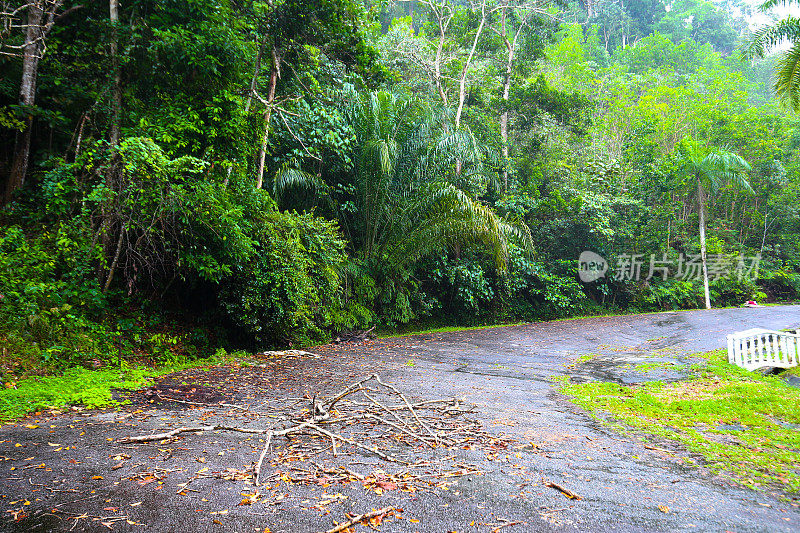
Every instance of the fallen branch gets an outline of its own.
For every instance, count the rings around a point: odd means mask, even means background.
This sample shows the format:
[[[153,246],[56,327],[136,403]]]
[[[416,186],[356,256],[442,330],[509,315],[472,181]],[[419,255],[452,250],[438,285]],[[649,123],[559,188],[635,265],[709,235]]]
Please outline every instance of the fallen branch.
[[[254,468],[254,483],[257,488],[259,485],[259,480],[262,464],[265,457],[269,450],[270,445],[273,434],[269,433],[267,437],[265,445],[261,453],[258,461]]]
[[[580,500],[584,499],[581,496],[553,482],[545,482],[545,486],[556,489],[570,499]]]
[[[365,520],[368,520],[376,517],[385,515],[395,510],[395,507],[386,507],[381,509],[376,510],[353,517],[348,521],[326,531],[325,533],[339,533]]]
[[[332,398],[323,403],[327,408],[329,410],[338,402],[346,396],[352,393],[362,389],[362,386],[365,382],[370,380],[374,376],[369,376],[357,382],[352,384]]]
[[[264,429],[235,427],[222,425],[213,425],[209,426],[181,427],[170,431],[154,434],[120,438],[116,442],[120,444],[143,442],[147,442],[157,440],[162,440],[176,436],[188,432],[200,432],[220,430],[234,431],[255,434],[263,434],[269,431]]]
[[[290,350],[274,351],[268,351],[262,352],[258,355],[264,356],[279,357],[308,357],[319,358],[320,356],[314,353],[301,350],[297,350],[289,349]]]
[[[310,420],[292,427],[277,431],[269,431],[265,445],[254,470],[254,482],[257,487],[259,484],[259,477],[263,461],[269,449],[273,437],[278,436],[282,436],[301,431],[308,427],[318,428],[313,424],[318,420]]]
[[[387,461],[408,465],[412,463],[394,458],[385,454],[376,448],[370,448],[355,441],[337,434],[332,433],[318,426],[311,424],[309,427],[322,434],[332,438],[337,438],[342,441],[375,454]]]
[[[661,448],[644,443],[643,445],[645,449],[647,449],[662,452],[674,457],[675,453],[672,452],[663,448]]]
[[[264,463],[279,464],[308,459],[326,451],[335,457],[361,451],[387,462],[403,465],[406,474],[395,479],[398,484],[414,482],[431,485],[427,478],[446,478],[480,472],[472,467],[446,472],[439,468],[431,470],[432,462],[416,462],[395,451],[397,446],[410,446],[412,450],[426,446],[451,448],[465,442],[495,444],[496,439],[482,431],[479,422],[468,420],[458,420],[454,417],[464,413],[457,398],[430,400],[412,402],[395,386],[385,382],[376,374],[371,374],[347,385],[327,398],[308,394],[293,403],[282,403],[275,413],[257,413],[273,419],[268,427],[238,427],[222,424],[186,426],[151,434],[119,438],[117,443],[140,443],[175,438],[185,433],[200,433],[214,431],[232,431],[264,436],[263,447],[257,459],[247,471],[258,487],[267,480]],[[346,471],[349,476],[363,481],[370,479],[369,475]],[[187,400],[179,400],[158,394],[161,400],[196,404]],[[286,446],[276,446],[275,437],[287,437]],[[427,469],[421,477],[415,470],[423,467]],[[327,471],[341,477],[343,472]],[[449,456],[439,460],[446,461],[456,456]],[[178,489],[186,490],[188,482]],[[320,476],[307,471],[308,476]]]
[[[403,401],[418,423],[431,434],[438,443],[439,437],[421,420],[416,411],[406,397],[395,387],[393,385],[382,382],[380,378],[377,374],[373,374],[372,376],[376,381],[379,384],[385,387],[389,388],[399,396]]]

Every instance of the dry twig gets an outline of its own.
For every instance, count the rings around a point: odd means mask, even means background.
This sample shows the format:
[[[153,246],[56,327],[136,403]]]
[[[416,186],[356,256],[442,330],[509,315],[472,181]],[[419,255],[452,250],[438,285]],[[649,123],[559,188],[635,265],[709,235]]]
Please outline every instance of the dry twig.
[[[355,516],[348,521],[326,531],[325,533],[339,533],[365,520],[368,520],[376,517],[385,515],[395,510],[395,507],[385,507],[385,508],[374,510],[370,512]]]

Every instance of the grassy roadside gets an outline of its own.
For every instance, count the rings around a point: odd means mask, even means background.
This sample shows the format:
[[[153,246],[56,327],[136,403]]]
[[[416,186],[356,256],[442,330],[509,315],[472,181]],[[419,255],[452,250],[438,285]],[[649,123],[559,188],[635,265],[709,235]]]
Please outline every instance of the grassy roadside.
[[[800,492],[800,390],[789,386],[779,378],[752,373],[728,364],[724,349],[699,355],[704,362],[694,365],[691,379],[669,384],[654,382],[636,386],[628,386],[617,383],[597,382],[580,384],[562,383],[560,391],[600,420],[625,433],[643,434],[657,441],[671,441],[679,443],[687,450],[704,458],[703,466],[715,473],[754,489],[776,487],[787,492]]]
[[[120,404],[113,397],[112,390],[134,390],[151,384],[154,378],[189,368],[221,364],[232,361],[237,354],[228,355],[223,349],[208,358],[189,361],[167,363],[152,367],[127,365],[124,361],[121,365],[93,370],[80,367],[70,368],[59,375],[26,377],[18,381],[5,383],[0,391],[0,422],[8,422],[19,418],[29,413],[45,410],[53,410],[74,405],[90,408],[108,407]]]

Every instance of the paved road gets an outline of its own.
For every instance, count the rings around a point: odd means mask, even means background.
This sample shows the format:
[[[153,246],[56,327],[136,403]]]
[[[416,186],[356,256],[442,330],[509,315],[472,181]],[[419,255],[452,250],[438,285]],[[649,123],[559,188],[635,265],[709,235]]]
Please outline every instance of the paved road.
[[[175,486],[188,478],[181,472],[197,470],[197,456],[207,457],[211,470],[250,463],[260,446],[239,434],[218,433],[185,437],[167,453],[157,445],[119,446],[106,439],[184,424],[194,420],[240,424],[248,422],[248,413],[144,407],[137,404],[126,412],[103,411],[35,419],[38,430],[26,429],[23,423],[0,428],[0,468],[8,477],[0,483],[0,505],[14,510],[23,497],[32,503],[24,508],[30,518],[3,524],[10,531],[89,530],[108,531],[90,516],[125,515],[149,531],[312,531],[324,531],[347,510],[358,512],[389,505],[403,508],[406,519],[383,523],[381,531],[490,531],[503,518],[524,523],[499,530],[503,533],[526,531],[800,531],[799,501],[743,489],[713,478],[701,469],[684,467],[670,456],[610,433],[554,391],[551,376],[566,375],[575,380],[602,378],[630,382],[644,378],[624,370],[623,364],[651,357],[679,361],[694,352],[724,347],[726,333],[757,326],[772,328],[800,327],[800,305],[752,309],[732,309],[571,320],[474,331],[386,339],[363,346],[326,346],[317,350],[321,358],[285,360],[279,366],[231,370],[228,379],[240,398],[251,399],[254,412],[303,391],[334,390],[355,377],[375,371],[415,396],[426,398],[459,396],[477,405],[479,416],[489,429],[516,439],[507,457],[490,457],[474,451],[457,452],[458,460],[479,464],[487,474],[462,478],[448,491],[408,494],[389,491],[380,496],[351,485],[321,489],[349,496],[332,516],[303,509],[316,489],[297,486],[287,488],[287,498],[279,507],[237,506],[243,486],[224,480],[203,480],[189,496],[175,496]],[[118,453],[127,453],[140,469],[151,471],[154,463],[167,470],[160,484],[130,482],[131,469],[110,470]],[[570,500],[542,483],[550,480],[583,496],[581,501]],[[587,367],[569,368],[576,358],[591,353],[597,357]],[[116,521],[114,530],[140,530],[144,528]],[[44,513],[59,504],[58,518]],[[64,519],[86,512],[89,518]],[[670,513],[660,512],[659,505],[670,507]]]

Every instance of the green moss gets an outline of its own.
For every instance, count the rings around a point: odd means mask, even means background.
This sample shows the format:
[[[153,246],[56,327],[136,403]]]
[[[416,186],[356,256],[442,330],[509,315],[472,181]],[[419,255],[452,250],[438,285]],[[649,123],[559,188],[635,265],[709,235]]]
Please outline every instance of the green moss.
[[[112,390],[134,390],[151,384],[153,378],[192,367],[227,362],[241,354],[229,355],[222,350],[209,359],[163,365],[153,368],[138,366],[134,367],[124,364],[118,367],[91,370],[79,367],[68,369],[60,375],[27,377],[14,383],[8,382],[0,391],[0,421],[9,421],[23,416],[28,413],[46,409],[56,409],[69,405],[81,405],[88,408],[95,408],[119,405],[112,395]]]
[[[634,366],[633,369],[638,372],[644,373],[648,373],[655,370],[664,370],[668,369],[677,370],[683,370],[686,365],[681,365],[668,361],[667,362],[663,362],[641,363]]]
[[[668,384],[656,382],[633,386],[599,382],[580,384],[562,382],[561,391],[579,405],[618,429],[681,443],[686,450],[704,457],[706,466],[714,472],[752,488],[778,485],[788,492],[800,492],[800,471],[796,470],[800,459],[800,408],[800,390],[788,386],[779,378],[762,376],[728,364],[723,350],[700,355],[704,362],[695,366],[695,375],[689,380]]]

